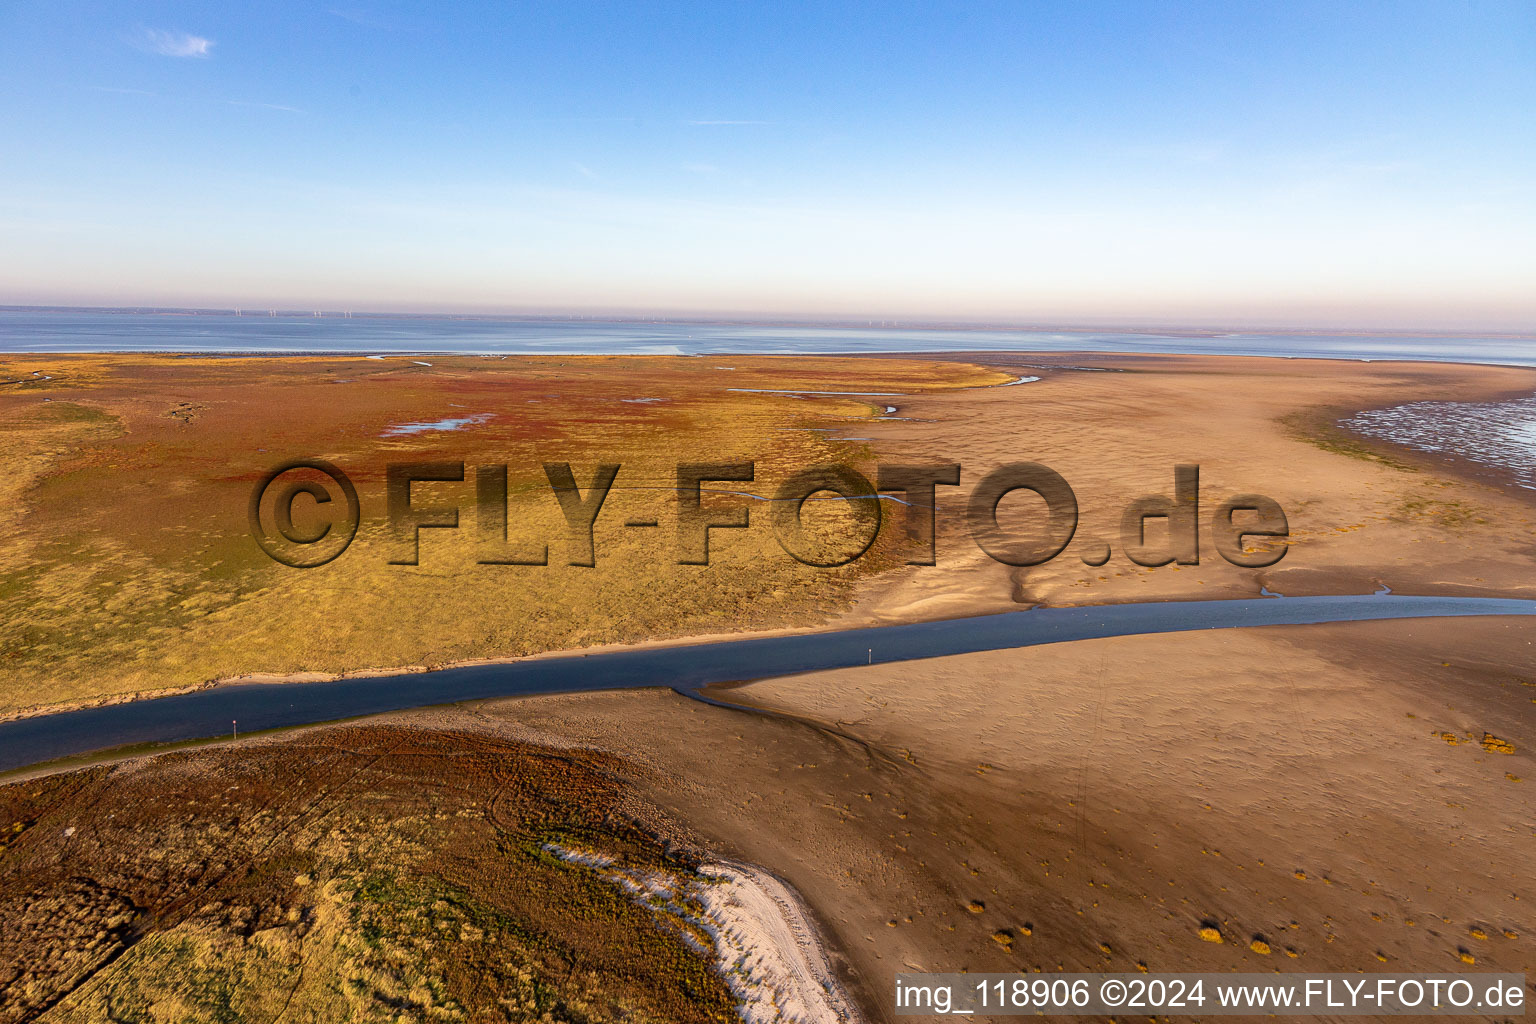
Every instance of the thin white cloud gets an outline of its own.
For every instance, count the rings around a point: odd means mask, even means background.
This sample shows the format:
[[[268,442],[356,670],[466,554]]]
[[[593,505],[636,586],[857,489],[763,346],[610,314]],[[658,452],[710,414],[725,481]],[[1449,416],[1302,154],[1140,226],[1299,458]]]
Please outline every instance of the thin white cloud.
[[[297,114],[307,114],[306,110],[285,105],[253,101],[235,100],[226,100],[227,105],[275,110]]]
[[[379,29],[394,29],[394,24],[372,11],[356,7],[344,8],[332,7],[327,9],[327,13],[334,16],[364,27]]]
[[[628,116],[591,116],[589,117],[545,117],[512,119],[507,123],[538,124],[585,123],[622,123],[635,124],[640,123],[640,118]]]
[[[581,175],[589,180],[595,181],[600,180],[599,176],[592,170],[584,164],[577,162],[573,162],[574,169]]]
[[[187,33],[153,29],[145,29],[143,43],[150,51],[165,56],[183,58],[206,58],[211,56],[212,40]]]

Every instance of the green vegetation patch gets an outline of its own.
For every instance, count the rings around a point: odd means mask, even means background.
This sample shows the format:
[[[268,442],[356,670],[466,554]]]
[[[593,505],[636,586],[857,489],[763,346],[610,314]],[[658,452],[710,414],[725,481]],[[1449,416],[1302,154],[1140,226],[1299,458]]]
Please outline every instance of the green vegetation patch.
[[[1418,472],[1418,467],[1396,458],[1340,426],[1334,413],[1306,410],[1289,414],[1279,420],[1293,438],[1328,452],[1346,457],[1374,463],[1404,472]]]

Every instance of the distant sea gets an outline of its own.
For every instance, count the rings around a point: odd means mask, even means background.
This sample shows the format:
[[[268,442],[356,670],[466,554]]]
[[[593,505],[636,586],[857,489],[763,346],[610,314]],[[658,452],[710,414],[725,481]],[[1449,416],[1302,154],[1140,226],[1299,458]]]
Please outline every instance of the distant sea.
[[[920,329],[850,326],[825,327],[628,321],[620,322],[434,317],[296,316],[68,311],[0,310],[0,352],[120,352],[440,354],[831,354],[989,351],[1182,353],[1375,360],[1447,361],[1536,366],[1536,336],[1441,336],[1386,333],[1173,333],[980,329]]]

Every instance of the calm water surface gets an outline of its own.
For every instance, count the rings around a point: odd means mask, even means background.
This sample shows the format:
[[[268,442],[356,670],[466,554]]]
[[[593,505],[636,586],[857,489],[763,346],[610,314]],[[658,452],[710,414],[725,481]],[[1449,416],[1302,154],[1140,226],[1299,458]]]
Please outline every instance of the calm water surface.
[[[1483,403],[1425,401],[1363,412],[1342,421],[1343,425],[1362,434],[1438,454],[1450,454],[1510,472],[1518,485],[1536,491],[1536,395],[1511,401]]]
[[[1190,336],[1138,333],[1001,330],[949,330],[575,321],[530,321],[440,317],[416,318],[118,314],[83,312],[55,313],[0,310],[0,352],[111,352],[115,351],[285,353],[297,352],[521,354],[761,354],[980,351],[1070,351],[1219,354],[1357,359],[1398,359],[1536,365],[1536,336],[1512,337],[1236,333]]]

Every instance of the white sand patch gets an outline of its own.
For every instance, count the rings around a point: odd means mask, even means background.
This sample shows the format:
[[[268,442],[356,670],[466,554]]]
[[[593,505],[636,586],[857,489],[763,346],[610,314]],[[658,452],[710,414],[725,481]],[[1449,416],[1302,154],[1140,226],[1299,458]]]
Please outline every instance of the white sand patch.
[[[861,1021],[861,1017],[838,985],[824,950],[800,900],[786,885],[764,871],[746,865],[721,863],[702,866],[699,873],[711,881],[701,887],[700,898],[705,907],[706,925],[714,939],[717,962],[739,1000],[739,1014],[750,1024],[762,1022],[801,1022],[807,1024]]]
[[[595,870],[676,927],[684,941],[701,952],[712,954],[721,974],[738,1000],[738,1013],[745,1024],[863,1024],[863,1018],[838,984],[823,946],[801,901],[785,884],[761,869],[734,863],[706,864],[693,876],[619,867],[607,854],[547,844],[544,849],[566,861]]]
[[[579,850],[572,848],[558,846],[554,844],[545,844],[543,848],[563,860],[594,868],[609,868],[615,863],[612,857],[596,852]]]

